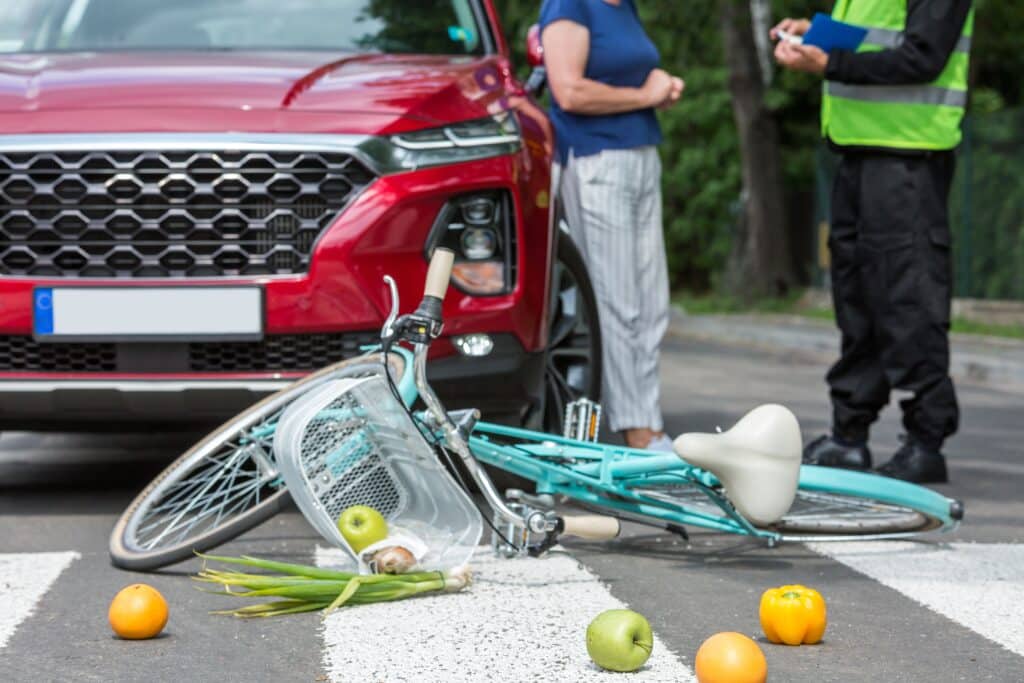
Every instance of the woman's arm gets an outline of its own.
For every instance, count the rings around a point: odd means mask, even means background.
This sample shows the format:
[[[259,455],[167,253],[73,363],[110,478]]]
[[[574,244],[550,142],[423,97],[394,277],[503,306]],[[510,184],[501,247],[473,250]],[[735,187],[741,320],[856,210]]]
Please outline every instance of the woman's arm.
[[[559,20],[548,25],[541,34],[544,47],[544,60],[552,93],[562,110],[576,114],[593,115],[612,114],[660,106],[674,95],[675,85],[673,78],[662,69],[654,69],[640,88],[624,87],[615,87],[585,78],[584,74],[589,52],[590,38],[589,30],[584,26],[568,20]]]

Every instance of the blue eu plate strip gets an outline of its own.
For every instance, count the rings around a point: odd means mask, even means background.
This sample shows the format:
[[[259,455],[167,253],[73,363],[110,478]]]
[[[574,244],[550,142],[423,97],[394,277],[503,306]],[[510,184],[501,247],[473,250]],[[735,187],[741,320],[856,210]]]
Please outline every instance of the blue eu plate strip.
[[[53,306],[53,292],[52,288],[36,288],[33,293],[34,326],[36,335],[48,335],[53,334],[54,327]]]

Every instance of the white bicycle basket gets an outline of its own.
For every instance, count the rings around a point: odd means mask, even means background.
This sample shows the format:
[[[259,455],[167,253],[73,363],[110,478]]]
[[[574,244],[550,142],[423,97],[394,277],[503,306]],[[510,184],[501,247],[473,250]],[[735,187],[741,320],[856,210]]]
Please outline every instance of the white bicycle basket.
[[[482,530],[480,514],[464,491],[456,484],[381,376],[356,379],[348,378],[325,383],[294,402],[281,418],[273,446],[287,488],[303,515],[327,541],[347,551],[362,571],[368,571],[367,561],[352,550],[337,527],[337,518],[352,505],[367,505],[379,511],[388,520],[390,541],[410,549],[422,570],[447,569],[467,563],[480,540]],[[388,546],[389,542],[379,542],[370,549]]]

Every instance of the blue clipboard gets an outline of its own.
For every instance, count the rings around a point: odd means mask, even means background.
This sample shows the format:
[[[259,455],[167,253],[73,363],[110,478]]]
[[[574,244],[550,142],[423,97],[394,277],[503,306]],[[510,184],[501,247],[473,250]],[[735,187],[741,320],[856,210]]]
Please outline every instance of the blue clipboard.
[[[815,46],[826,52],[839,49],[844,50],[856,50],[861,44],[867,35],[867,29],[835,20],[823,13],[818,13],[814,17],[810,28],[803,37],[802,44]]]

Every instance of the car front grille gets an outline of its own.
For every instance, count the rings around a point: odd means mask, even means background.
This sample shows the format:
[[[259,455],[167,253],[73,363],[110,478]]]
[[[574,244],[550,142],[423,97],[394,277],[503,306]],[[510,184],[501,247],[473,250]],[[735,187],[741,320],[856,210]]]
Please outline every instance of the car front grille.
[[[291,274],[307,271],[315,240],[361,190],[374,179],[372,171],[345,152],[283,151],[142,151],[0,152],[0,275],[55,277],[109,277],[148,278]]]
[[[273,370],[312,370],[359,355],[363,347],[379,342],[379,332],[363,332],[340,335],[320,334],[270,336],[259,342],[199,343],[188,343],[189,367],[196,372],[256,371]]]
[[[362,354],[362,348],[380,341],[378,331],[331,334],[270,335],[258,342],[121,343],[38,342],[28,336],[0,336],[0,372],[85,373],[108,373],[112,372],[158,374],[248,372],[306,372]]]
[[[42,344],[27,336],[0,336],[0,371],[49,372],[112,372],[117,370],[116,345],[108,343]]]

